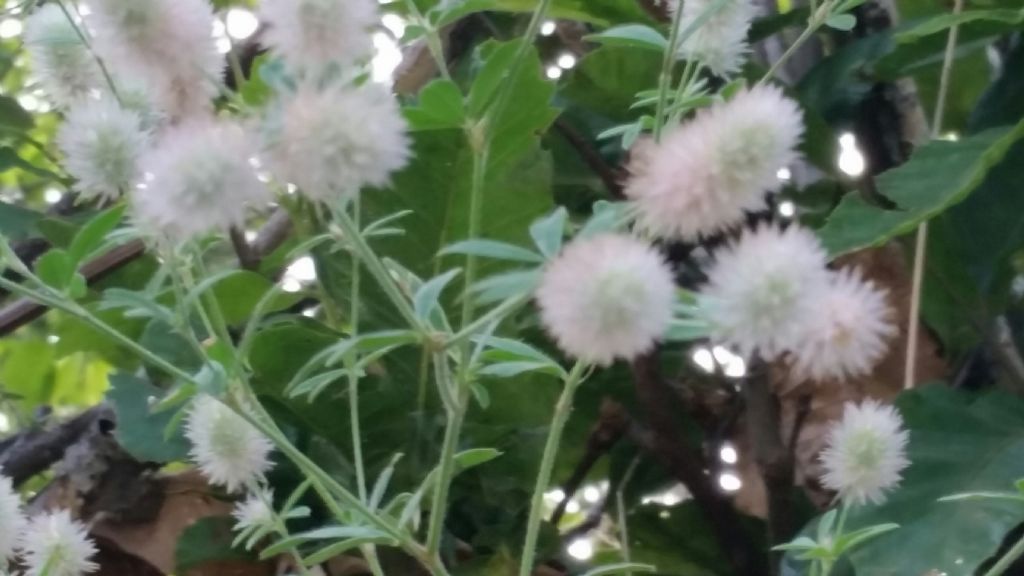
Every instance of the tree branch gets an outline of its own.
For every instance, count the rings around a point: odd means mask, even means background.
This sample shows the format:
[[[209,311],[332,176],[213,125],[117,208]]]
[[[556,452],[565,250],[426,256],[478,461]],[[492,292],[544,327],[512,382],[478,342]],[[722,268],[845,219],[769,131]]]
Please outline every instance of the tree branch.
[[[638,400],[646,413],[650,429],[650,443],[647,447],[655,458],[688,489],[737,575],[744,576],[763,576],[768,559],[744,530],[738,514],[728,499],[714,487],[709,476],[704,472],[707,462],[700,450],[685,443],[679,416],[683,411],[677,404],[674,395],[659,374],[656,354],[638,358],[633,364],[633,378]]]
[[[107,405],[100,405],[89,410],[70,420],[48,429],[42,427],[30,429],[6,439],[0,442],[0,469],[17,486],[39,473],[45,471],[62,458],[66,449],[77,441],[90,430],[99,426],[104,422],[112,422],[114,418],[113,410]]]

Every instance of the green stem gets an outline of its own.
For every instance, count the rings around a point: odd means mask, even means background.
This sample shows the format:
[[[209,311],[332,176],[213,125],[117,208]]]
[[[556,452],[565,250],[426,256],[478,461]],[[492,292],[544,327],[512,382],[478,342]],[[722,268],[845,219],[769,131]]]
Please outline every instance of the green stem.
[[[582,381],[587,364],[579,361],[573,368],[565,380],[563,391],[554,412],[533,493],[525,542],[523,548],[519,576],[530,576],[532,572],[544,509],[544,494],[549,486],[563,431],[571,413],[575,393]]]
[[[112,94],[119,104],[123,104],[115,83],[104,61],[95,51],[92,46],[91,42],[64,4],[63,0],[58,0],[57,4],[76,33],[80,40],[96,61]]]
[[[625,501],[625,491],[639,464],[640,460],[639,455],[632,460],[628,467],[619,485],[616,490],[616,521],[618,533],[618,538],[622,554],[622,561],[626,563],[631,563],[632,561]],[[624,576],[632,576],[632,572],[626,571]]]
[[[439,460],[439,473],[433,496],[427,536],[427,548],[431,554],[438,555],[439,553],[451,483],[455,470],[455,456],[464,419],[470,399],[470,387],[456,381],[458,389],[454,397],[447,402],[447,422]],[[435,366],[447,365],[448,357],[443,353],[435,353],[434,358]],[[448,387],[448,396],[451,397],[451,382],[437,382],[439,388]],[[441,374],[448,374],[448,370],[437,372]]]
[[[527,295],[510,298],[481,316],[452,336],[445,342],[445,347],[449,349],[460,346],[469,340],[475,335],[489,326],[494,322],[499,320],[529,302],[532,296]]]
[[[446,80],[452,80],[447,64],[444,52],[443,43],[438,32],[428,20],[427,20],[419,9],[414,0],[406,0],[405,3],[415,22],[424,30],[425,40],[429,51],[434,60],[440,74]]]
[[[404,318],[415,331],[426,332],[415,313],[407,298],[403,294],[381,260],[373,251],[362,236],[359,228],[344,210],[336,210],[335,215],[335,220],[341,228],[345,235],[345,240],[349,242],[353,249],[357,258],[362,262]]]
[[[671,83],[672,71],[677,58],[678,43],[683,11],[680,6],[674,13],[667,47],[663,56],[662,65],[659,77],[659,90],[654,119],[654,129],[653,133],[655,142],[659,142],[663,129],[662,120],[667,102],[669,87]]]
[[[0,286],[11,293],[27,298],[54,309],[59,310],[77,318],[132,351],[154,367],[159,368],[171,375],[193,383],[197,383],[191,375],[153,353],[104,322],[76,303],[54,296],[36,291],[8,279],[0,276]]]
[[[796,52],[801,46],[815,34],[820,27],[823,20],[817,21],[816,13],[812,13],[812,16],[808,23],[808,26],[795,41],[791,44],[783,54],[771,67],[758,83],[763,84],[774,77],[781,68]],[[824,10],[828,5],[828,1],[822,7]]]
[[[1014,563],[1017,559],[1024,555],[1024,536],[1014,544],[1015,545],[988,570],[982,576],[999,576],[1005,573]]]
[[[358,494],[363,501],[367,502],[367,491],[362,448],[359,399],[359,378],[354,363],[355,358],[353,352],[347,361],[349,390],[350,426],[356,472]],[[361,268],[358,260],[353,257],[351,265],[351,278],[350,311],[349,315],[350,335],[354,338],[358,335],[359,325],[360,274]],[[353,210],[353,221],[356,227],[360,227],[361,216],[358,195],[352,204]]]

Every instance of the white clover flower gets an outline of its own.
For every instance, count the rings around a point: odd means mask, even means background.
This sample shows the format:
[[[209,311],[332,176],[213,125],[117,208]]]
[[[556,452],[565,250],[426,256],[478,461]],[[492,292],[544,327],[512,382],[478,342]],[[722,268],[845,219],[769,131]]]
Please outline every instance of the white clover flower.
[[[58,106],[66,106],[88,97],[96,91],[106,87],[102,78],[98,63],[83,42],[63,11],[54,3],[47,3],[35,10],[25,21],[24,41],[32,64],[32,69],[44,91]]]
[[[359,87],[335,85],[320,90],[307,83],[284,101],[277,117],[272,123],[265,146],[269,165],[280,180],[296,184],[307,197],[323,201],[356,194],[365,186],[383,187],[389,183],[392,173],[406,165],[410,154],[405,123],[394,97],[378,84],[365,84]]]
[[[680,28],[681,32],[696,24],[709,9],[717,10],[701,24],[698,29],[678,47],[679,56],[686,59],[695,60],[703,64],[716,76],[731,76],[739,71],[749,51],[747,36],[752,22],[757,12],[755,5],[751,0],[727,0],[722,7],[713,8],[719,0],[682,0]],[[680,0],[668,3],[673,10],[679,9]]]
[[[281,56],[290,68],[299,72],[308,72],[319,75],[333,63],[345,67],[369,58],[373,54],[372,30],[379,25],[379,14],[376,0],[263,0],[260,13],[261,20],[267,24],[265,40],[272,50]]]
[[[904,453],[909,436],[903,428],[902,418],[896,409],[869,399],[858,405],[851,403],[845,405],[842,420],[832,426],[828,434],[827,445],[820,457],[825,471],[821,480],[825,487],[837,491],[844,501],[855,504],[873,503],[878,504],[884,502],[886,492],[895,488],[901,480],[901,471],[910,464]]]
[[[77,180],[76,189],[84,199],[98,198],[115,199],[132,187],[137,182],[140,157],[148,145],[148,134],[142,130],[142,121],[137,113],[121,108],[111,97],[98,100],[86,100],[72,106],[58,134],[57,142],[65,157],[64,168]]]
[[[155,235],[178,241],[185,241],[210,232],[227,230],[230,226],[243,224],[248,207],[263,207],[271,198],[271,192],[259,179],[251,162],[255,152],[249,136],[239,125],[213,120],[196,120],[178,126],[167,132],[142,159],[142,180],[133,191],[133,207],[137,222]]]
[[[804,340],[792,350],[794,372],[797,377],[817,380],[830,379],[845,379],[869,374],[887,352],[889,341],[896,335],[897,329],[892,323],[894,312],[886,302],[886,292],[875,287],[873,283],[864,280],[856,269],[830,273],[829,285],[816,300],[814,313],[806,319]]]
[[[660,254],[645,242],[625,235],[608,234],[576,240],[568,245],[559,256],[548,265],[536,294],[543,324],[565,353],[582,360],[606,366],[616,359],[630,360],[651,349],[665,333],[672,317],[675,289],[673,274]]]
[[[13,556],[26,524],[26,520],[23,514],[20,497],[9,478],[0,474],[0,572],[2,572],[6,564]]]
[[[273,493],[264,489],[259,489],[248,494],[245,500],[238,502],[235,506],[232,514],[236,521],[234,529],[238,532],[254,528],[266,528],[272,526],[275,522],[275,513],[271,507],[273,500]]]
[[[804,129],[801,111],[797,105],[773,86],[758,86],[740,92],[731,99],[699,112],[694,119],[668,131],[659,144],[649,143],[638,150],[624,193],[634,201],[638,211],[637,222],[641,229],[657,237],[690,241],[726,229],[742,220],[745,213],[765,208],[765,193],[779,189],[777,170],[797,160],[797,151]]]
[[[191,457],[211,483],[223,486],[232,493],[260,478],[271,468],[270,455],[272,444],[264,435],[241,416],[211,396],[201,395],[194,400],[187,419],[185,434],[192,444]]]
[[[221,80],[224,62],[217,50],[213,34],[214,15],[211,5],[205,0],[95,0],[89,3],[91,11],[86,20],[93,30],[95,49],[113,69],[118,78],[139,78],[150,94],[151,99],[172,116],[183,117],[208,110]]]
[[[89,537],[85,526],[72,519],[67,510],[39,515],[30,521],[21,540],[20,547],[26,567],[26,576],[76,576],[96,571],[99,566],[90,560],[97,552],[97,548]]]
[[[763,226],[757,230],[746,231],[738,241],[717,253],[715,262],[708,271],[708,283],[701,291],[699,298],[700,308],[711,326],[712,340],[735,349],[749,360],[755,353],[765,360],[773,360],[781,354],[794,349],[804,341],[808,320],[813,315],[829,278],[826,268],[826,253],[814,234],[795,225],[783,230],[773,226]]]

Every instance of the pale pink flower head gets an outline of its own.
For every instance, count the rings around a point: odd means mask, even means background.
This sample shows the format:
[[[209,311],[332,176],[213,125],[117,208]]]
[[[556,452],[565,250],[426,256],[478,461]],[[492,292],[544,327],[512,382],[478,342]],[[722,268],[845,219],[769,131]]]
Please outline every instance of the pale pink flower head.
[[[577,240],[569,244],[557,258],[548,264],[536,294],[543,325],[565,353],[578,359],[600,365],[608,365],[616,359],[630,360],[651,349],[667,330],[672,317],[675,289],[673,274],[661,255],[647,243],[629,236],[614,234],[606,234]]]
[[[89,97],[95,92],[105,89],[99,66],[95,58],[81,40],[73,26],[59,6],[54,3],[46,3],[35,10],[25,20],[24,42],[31,62],[32,70],[46,94],[58,105],[64,107]]]
[[[233,529],[240,531],[256,528],[265,528],[273,526],[275,519],[275,514],[272,507],[273,499],[273,492],[262,488],[258,488],[247,495],[246,499],[236,504],[232,513],[236,523]]]
[[[830,274],[828,285],[815,303],[815,312],[806,319],[804,340],[792,350],[794,376],[800,378],[818,380],[835,379],[842,380],[869,374],[888,351],[889,343],[899,330],[892,324],[896,314],[886,301],[886,292],[876,287],[872,282],[864,280],[858,270],[847,269]]]
[[[738,241],[718,251],[713,264],[707,272],[708,282],[701,290],[699,300],[701,312],[710,324],[712,340],[737,350],[744,358],[751,359],[756,353],[762,359],[770,361],[802,344],[808,320],[829,283],[825,252],[815,235],[807,230],[793,225],[785,230],[767,225],[744,233]]]
[[[347,66],[369,59],[373,54],[372,30],[380,24],[377,0],[263,0],[261,8],[261,20],[267,23],[266,41],[273,51],[280,55],[292,70],[319,75],[332,64]]]
[[[837,492],[843,500],[853,504],[883,503],[887,492],[897,487],[902,478],[901,473],[910,464],[905,453],[910,434],[903,428],[903,419],[894,407],[869,399],[859,404],[846,403],[841,421],[834,424],[828,432],[827,445],[821,456],[824,473],[821,479],[824,486]]]
[[[709,69],[714,75],[723,77],[733,75],[740,71],[749,50],[747,35],[757,11],[755,4],[750,0],[726,0],[724,5],[716,9],[710,17],[705,16],[706,12],[713,9],[718,0],[682,0],[680,30],[684,31],[696,24],[702,17],[707,18],[692,35],[679,45],[678,52],[681,58],[698,61]],[[668,4],[673,11],[679,9],[680,0],[673,0]]]
[[[254,166],[255,148],[251,137],[238,124],[210,119],[198,119],[174,127],[165,133],[142,159],[142,179],[132,192],[134,213],[139,226],[154,236],[183,242],[211,232],[226,231],[230,226],[243,224],[249,208],[263,208],[272,198],[270,190],[259,178]]]
[[[212,6],[205,0],[94,0],[89,3],[90,11],[85,21],[93,30],[95,49],[111,67],[117,77],[137,79],[146,90],[151,100],[172,117],[180,118],[209,111],[224,69],[224,60],[217,50],[213,34],[214,17]]]
[[[211,483],[225,487],[230,492],[234,492],[259,480],[271,467],[270,455],[273,446],[269,439],[240,415],[217,400],[207,395],[201,395],[194,400],[186,422],[185,435],[192,444],[191,457]]]
[[[100,567],[90,559],[99,552],[89,537],[85,526],[73,519],[67,510],[56,511],[35,516],[29,523],[20,540],[20,548],[26,568],[25,576],[78,576],[96,571]]]
[[[639,157],[624,191],[637,207],[637,223],[640,228],[657,237],[690,241],[727,229],[741,221],[746,213],[765,208],[765,193],[779,189],[778,169],[795,162],[804,127],[799,107],[773,86],[758,86],[748,90],[742,90],[729,101],[718,103],[698,113],[695,118],[666,132],[660,143],[647,145],[637,152]]]
[[[392,174],[406,165],[410,156],[410,144],[406,132],[406,125],[395,98],[379,84],[368,83],[360,86],[334,84],[321,89],[308,82],[302,84],[295,93],[283,98],[276,116],[272,115],[264,146],[269,167],[279,180],[297,185],[304,195],[317,200],[325,201],[341,197],[352,197],[365,187],[383,187],[388,185]]]
[[[0,473],[0,572],[4,569],[8,561],[12,559],[20,538],[25,528],[26,522],[22,509],[21,497],[14,488],[11,479]]]
[[[57,136],[57,143],[65,157],[64,167],[76,180],[75,188],[84,199],[100,198],[115,199],[132,188],[138,179],[140,159],[149,142],[149,134],[142,128],[142,119],[136,112],[122,108],[109,96],[99,100],[87,99],[72,106]]]

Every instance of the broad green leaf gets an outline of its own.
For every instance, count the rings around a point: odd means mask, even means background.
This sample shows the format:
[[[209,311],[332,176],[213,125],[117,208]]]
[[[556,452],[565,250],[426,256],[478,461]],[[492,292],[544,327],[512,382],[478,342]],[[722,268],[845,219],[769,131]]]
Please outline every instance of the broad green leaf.
[[[31,234],[36,232],[35,225],[45,215],[14,204],[0,202],[0,232],[10,240],[20,240]]]
[[[403,112],[409,123],[410,129],[416,130],[456,129],[464,127],[466,116],[465,106],[462,93],[458,86],[450,80],[442,79],[436,79],[425,86],[420,92],[418,106],[405,108]]]
[[[165,430],[174,416],[174,412],[153,413],[152,408],[157,404],[153,400],[161,398],[165,392],[146,381],[128,374],[115,374],[110,376],[111,387],[107,394],[107,398],[113,405],[117,418],[117,425],[115,435],[121,447],[138,460],[144,462],[170,462],[186,458],[189,450],[189,444],[179,432],[169,438],[165,438]]]
[[[210,288],[220,307],[227,322],[232,325],[241,324],[248,319],[265,294],[271,291],[274,285],[271,281],[264,276],[251,271],[243,270],[237,270],[227,273],[213,282]],[[301,294],[293,293],[281,293],[274,297],[273,301],[266,306],[263,312],[272,312],[284,309],[296,303],[302,298]]]
[[[1005,490],[1024,474],[1024,401],[998,391],[980,397],[934,384],[903,394],[897,402],[909,432],[908,459],[911,463],[898,490],[891,493],[884,505],[856,507],[851,510],[846,526],[851,531],[887,523],[898,523],[901,529],[878,536],[851,552],[850,558],[858,574],[877,576],[901,576],[926,573],[935,570],[954,576],[971,576],[981,563],[995,553],[1006,533],[1024,518],[1024,502],[1005,500],[938,502],[939,498],[959,493]]]
[[[82,262],[104,243],[106,236],[117,227],[123,217],[126,206],[122,204],[105,211],[92,218],[77,232],[68,249],[68,254],[72,262],[76,265]]]
[[[32,115],[23,108],[14,97],[7,95],[0,95],[0,129],[18,132],[23,132],[28,130],[34,126],[34,120]]]
[[[617,574],[632,573],[652,573],[657,572],[657,568],[651,564],[628,563],[617,564],[602,566],[592,569],[584,573],[583,576],[609,576]]]
[[[1011,130],[995,129],[956,142],[936,141],[921,147],[906,164],[882,174],[877,180],[879,192],[898,205],[895,210],[886,210],[869,205],[858,195],[848,194],[827,220],[819,234],[830,253],[836,256],[868,247],[880,245],[892,238],[912,231],[922,222],[927,221],[962,200],[982,183],[990,170],[1000,162],[1012,145],[1024,136],[1024,120]]]
[[[662,53],[667,49],[668,41],[660,32],[648,26],[636,24],[628,24],[610,28],[598,33],[585,36],[584,39],[600,44],[615,46],[622,46],[642,48],[656,51]]]
[[[67,251],[60,249],[51,249],[36,261],[35,272],[39,279],[54,289],[62,291],[67,287],[75,270],[74,264],[69,256]]]
[[[209,517],[200,519],[186,528],[176,542],[174,558],[176,573],[183,574],[206,570],[203,566],[208,563],[214,567],[220,562],[254,561],[253,555],[232,547],[232,528],[233,520],[229,517]]]

